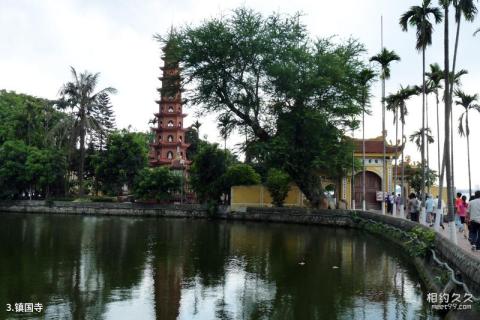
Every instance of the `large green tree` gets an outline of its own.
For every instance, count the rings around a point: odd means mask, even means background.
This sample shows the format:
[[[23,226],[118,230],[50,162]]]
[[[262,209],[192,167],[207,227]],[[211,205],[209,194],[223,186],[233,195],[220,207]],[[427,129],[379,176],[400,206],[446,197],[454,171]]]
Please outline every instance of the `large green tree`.
[[[109,94],[115,93],[116,89],[109,87],[96,91],[100,73],[93,74],[86,71],[80,74],[71,66],[71,72],[73,80],[64,84],[60,91],[61,98],[59,105],[62,107],[71,109],[72,115],[64,126],[68,126],[72,139],[72,146],[76,147],[78,141],[80,151],[79,158],[79,165],[77,174],[79,185],[79,195],[81,198],[84,194],[84,172],[85,160],[86,138],[89,133],[94,132],[100,132],[103,128],[98,115],[101,108],[106,106],[104,98]]]
[[[108,138],[106,143],[105,150],[100,152],[96,160],[96,166],[95,170],[96,176],[100,184],[100,189],[107,194],[118,195],[121,191],[124,184],[132,189],[137,174],[147,165],[147,138],[144,133],[130,132],[126,130],[122,130],[111,134]]]
[[[230,113],[234,118],[235,125],[247,129],[254,137],[253,141],[259,145],[256,156],[274,158],[283,155],[274,155],[272,150],[279,150],[286,155],[296,154],[283,163],[284,169],[294,180],[314,206],[318,206],[324,196],[321,176],[338,172],[323,171],[327,168],[336,167],[342,171],[345,164],[351,165],[351,154],[327,152],[342,144],[344,132],[351,124],[350,120],[361,113],[360,97],[363,90],[359,74],[365,67],[360,56],[365,51],[362,45],[352,39],[339,44],[330,39],[311,40],[298,15],[290,16],[271,15],[267,17],[248,9],[240,8],[226,16],[209,20],[196,27],[187,26],[177,33],[175,39],[178,43],[185,80],[194,82],[195,86],[187,99],[193,104],[201,106],[203,112]],[[317,137],[331,128],[335,129],[319,145]],[[279,130],[280,126],[287,129],[292,135],[287,137]],[[305,149],[309,145],[318,148]],[[285,144],[287,140],[294,143]]]

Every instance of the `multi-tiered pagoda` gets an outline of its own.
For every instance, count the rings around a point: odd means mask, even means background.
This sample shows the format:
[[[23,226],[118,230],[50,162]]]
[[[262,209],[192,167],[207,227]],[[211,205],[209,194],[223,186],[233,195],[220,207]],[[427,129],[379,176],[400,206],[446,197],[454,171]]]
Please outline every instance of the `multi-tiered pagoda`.
[[[185,130],[183,126],[185,115],[182,110],[181,87],[181,80],[179,64],[179,60],[177,55],[178,51],[172,36],[163,48],[164,55],[161,57],[164,62],[164,66],[160,68],[163,72],[163,76],[159,78],[162,83],[162,87],[158,90],[160,93],[160,100],[156,101],[159,106],[159,112],[155,114],[157,122],[157,127],[152,129],[155,133],[155,138],[151,146],[149,157],[149,162],[151,166],[169,166],[173,168],[183,167],[187,168],[191,162],[186,158],[186,151],[189,145],[185,141]]]

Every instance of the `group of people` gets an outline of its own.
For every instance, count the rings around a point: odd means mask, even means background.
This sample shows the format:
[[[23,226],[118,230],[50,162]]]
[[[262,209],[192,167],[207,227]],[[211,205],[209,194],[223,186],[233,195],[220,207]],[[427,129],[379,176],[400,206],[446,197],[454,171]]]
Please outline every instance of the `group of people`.
[[[467,202],[467,196],[457,193],[457,196],[455,200],[455,221],[459,232],[469,241],[472,246],[472,250],[480,249],[480,191],[476,191]],[[408,198],[407,207],[407,218],[415,222],[419,222],[421,203],[415,193],[411,193]],[[436,218],[436,210],[439,204],[439,198],[433,199],[431,195],[427,195],[425,203],[426,221],[432,227]],[[401,198],[399,194],[398,198],[388,196],[387,201],[387,209],[390,214],[392,211],[394,201]],[[442,216],[446,214],[446,207],[442,199],[441,207],[442,209]],[[440,221],[440,225],[443,229],[443,218],[439,216]],[[400,203],[396,205],[399,207]]]
[[[467,202],[467,197],[461,193],[457,193],[455,202],[456,222],[458,229],[469,241],[472,246],[472,250],[480,249],[480,191],[476,191],[475,194],[470,196],[469,202]],[[468,229],[468,235],[466,234]]]

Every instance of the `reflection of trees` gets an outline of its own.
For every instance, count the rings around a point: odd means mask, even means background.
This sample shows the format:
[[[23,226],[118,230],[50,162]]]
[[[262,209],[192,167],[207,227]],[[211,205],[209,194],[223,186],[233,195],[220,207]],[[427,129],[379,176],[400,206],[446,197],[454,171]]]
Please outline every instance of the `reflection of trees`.
[[[133,293],[144,279],[146,270],[151,270],[152,297],[156,319],[193,318],[208,309],[212,317],[227,319],[305,319],[366,318],[374,310],[379,318],[391,317],[398,319],[413,314],[412,299],[420,299],[414,289],[417,279],[413,270],[398,261],[405,258],[398,254],[395,246],[366,234],[352,230],[288,225],[213,222],[196,220],[97,218],[85,218],[79,217],[2,215],[0,226],[0,301],[39,301],[49,307],[47,314],[71,315],[74,319],[103,319],[111,302],[135,299]],[[426,317],[426,310],[419,310],[417,316]],[[181,300],[190,297],[185,306]],[[0,318],[7,316],[0,310]]]
[[[47,317],[55,315],[69,316],[74,319],[100,319],[105,312],[107,304],[115,299],[124,299],[120,293],[128,292],[139,283],[145,262],[146,242],[142,228],[138,228],[138,223],[123,223],[117,218],[85,218],[68,216],[2,215],[0,226],[0,276],[0,301],[22,302],[42,302],[46,308]],[[123,237],[125,246],[120,246]],[[127,226],[122,229],[120,225]]]

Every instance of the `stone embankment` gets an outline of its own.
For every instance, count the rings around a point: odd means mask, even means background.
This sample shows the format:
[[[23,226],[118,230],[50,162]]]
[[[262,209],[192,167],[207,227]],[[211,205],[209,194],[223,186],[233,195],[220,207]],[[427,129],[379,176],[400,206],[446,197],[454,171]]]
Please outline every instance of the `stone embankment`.
[[[47,203],[43,201],[16,201],[12,202],[0,202],[0,212],[34,213],[43,214],[63,214],[108,216],[112,215],[140,217],[144,216],[157,217],[192,218],[213,218],[238,221],[248,221],[318,225],[364,229],[397,243],[410,255],[429,292],[440,292],[446,288],[454,288],[455,292],[464,292],[464,286],[457,284],[453,284],[451,279],[465,284],[470,291],[478,297],[480,292],[480,258],[460,248],[439,233],[434,233],[431,229],[407,220],[371,212],[343,210],[317,210],[301,208],[245,208],[241,210],[232,212],[225,208],[219,208],[217,214],[211,216],[206,207],[199,205],[160,205],[129,203],[97,203],[59,202]],[[478,317],[478,313],[462,312],[449,312],[448,319],[468,319],[472,317]],[[434,251],[437,259],[448,264],[454,272],[453,278],[450,270],[440,266],[431,253],[430,246]],[[428,249],[411,241],[412,237],[427,245]]]

